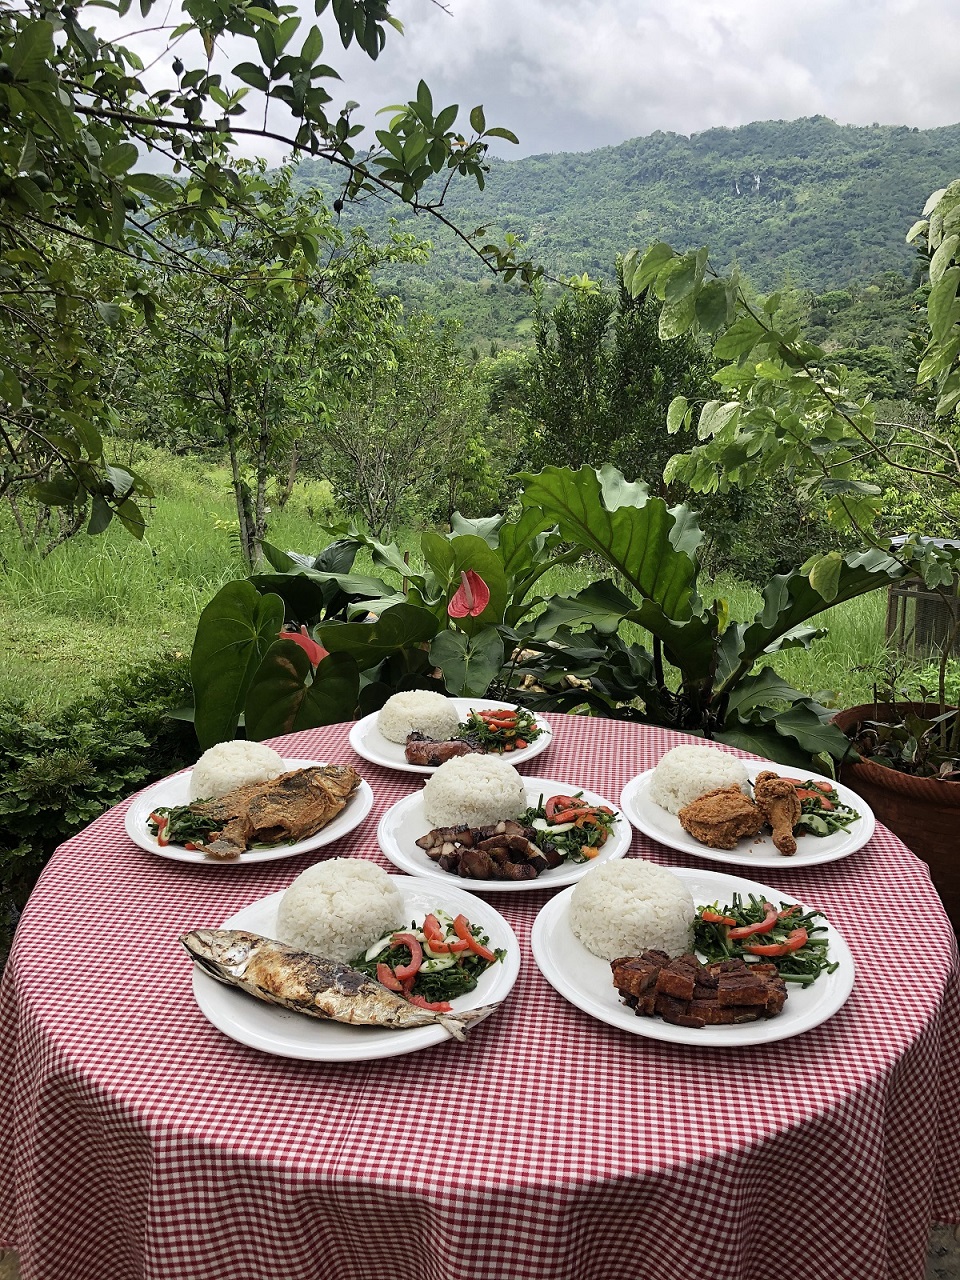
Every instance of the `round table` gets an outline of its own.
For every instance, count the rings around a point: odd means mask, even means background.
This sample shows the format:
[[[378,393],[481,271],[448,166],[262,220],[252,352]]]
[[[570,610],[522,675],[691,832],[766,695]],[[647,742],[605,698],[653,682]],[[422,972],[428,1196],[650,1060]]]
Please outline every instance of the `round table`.
[[[550,894],[540,890],[490,896],[520,938],[523,962],[514,993],[462,1046],[451,1041],[410,1055],[352,1063],[308,1063],[261,1054],[222,1035],[199,1013],[179,933],[220,922],[243,906],[284,887],[313,860],[334,855],[371,858],[392,871],[376,844],[377,818],[422,779],[360,763],[376,797],[370,818],[341,843],[301,857],[247,866],[189,865],[143,852],[125,836],[121,805],[64,845],[50,862],[24,913],[3,980],[0,1117],[0,1242],[19,1250],[24,1280],[374,1280],[744,1280],[789,1273],[842,1280],[922,1280],[929,1222],[960,1218],[960,1004],[954,936],[922,864],[883,828],[861,852],[823,866],[766,870],[760,878],[785,895],[821,907],[852,948],[858,972],[850,1000],[832,1019],[796,1038],[744,1049],[696,1048],[652,1041],[595,1021],[563,999],[540,975],[529,949],[530,926]],[[598,719],[556,716],[553,747],[522,771],[579,784],[617,801],[623,784],[684,738],[662,730]],[[277,740],[285,755],[358,764],[341,724]],[[716,867],[634,836],[631,853],[665,864]]]

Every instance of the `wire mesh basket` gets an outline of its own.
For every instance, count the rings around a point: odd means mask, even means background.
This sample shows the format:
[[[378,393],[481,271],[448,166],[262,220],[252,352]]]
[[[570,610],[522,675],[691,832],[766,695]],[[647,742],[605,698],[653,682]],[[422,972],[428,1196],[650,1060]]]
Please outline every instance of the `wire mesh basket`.
[[[906,578],[888,587],[887,613],[885,634],[888,644],[905,656],[926,659],[937,657],[952,642],[960,614],[960,579],[955,579],[953,585],[939,592],[929,589],[921,578]]]

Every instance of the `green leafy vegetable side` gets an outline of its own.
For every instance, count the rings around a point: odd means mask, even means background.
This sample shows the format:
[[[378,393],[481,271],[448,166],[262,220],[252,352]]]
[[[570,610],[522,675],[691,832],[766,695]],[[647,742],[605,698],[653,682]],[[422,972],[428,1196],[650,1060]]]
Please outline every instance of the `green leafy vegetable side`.
[[[823,973],[834,973],[839,964],[828,960],[827,920],[816,910],[804,911],[796,905],[781,900],[778,920],[773,928],[738,939],[730,939],[729,934],[732,929],[761,924],[768,915],[764,901],[752,894],[745,900],[736,892],[730,905],[711,904],[698,907],[694,927],[694,948],[711,963],[739,957],[749,963],[762,961],[774,964],[785,981],[799,984],[803,988],[809,986]],[[782,956],[756,955],[744,949],[752,945],[784,945],[797,930],[805,930],[808,936],[805,945]],[[736,920],[735,926],[713,923],[702,918],[705,911]]]

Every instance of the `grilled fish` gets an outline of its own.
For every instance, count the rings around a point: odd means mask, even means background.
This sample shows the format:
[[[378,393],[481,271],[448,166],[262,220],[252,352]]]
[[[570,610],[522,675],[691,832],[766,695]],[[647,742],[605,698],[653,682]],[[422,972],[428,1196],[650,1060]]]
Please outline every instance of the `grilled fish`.
[[[260,999],[315,1018],[399,1030],[438,1024],[459,1041],[464,1041],[466,1028],[495,1010],[497,1004],[445,1014],[415,1006],[372,979],[341,963],[326,960],[249,931],[225,929],[198,929],[181,935],[180,940],[202,970],[224,984],[235,986]]]

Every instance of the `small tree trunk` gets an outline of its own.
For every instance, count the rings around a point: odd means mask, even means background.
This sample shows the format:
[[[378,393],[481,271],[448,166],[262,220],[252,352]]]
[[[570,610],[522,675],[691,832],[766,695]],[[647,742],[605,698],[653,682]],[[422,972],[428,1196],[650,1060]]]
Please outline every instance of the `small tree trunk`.
[[[278,496],[278,507],[282,511],[292,495],[298,473],[300,458],[299,442],[292,446],[289,457],[286,481]]]

